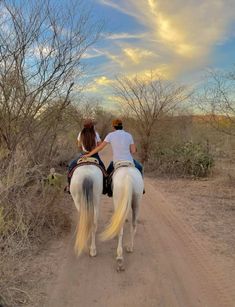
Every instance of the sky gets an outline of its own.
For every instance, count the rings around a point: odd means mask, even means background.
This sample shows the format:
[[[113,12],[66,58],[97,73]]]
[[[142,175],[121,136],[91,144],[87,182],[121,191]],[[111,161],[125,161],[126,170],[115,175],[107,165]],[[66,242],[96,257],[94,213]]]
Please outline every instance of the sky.
[[[112,103],[111,85],[116,75],[125,75],[129,77],[146,74],[150,71],[161,75],[165,78],[181,83],[193,85],[200,81],[208,68],[223,69],[231,69],[235,63],[235,0],[229,0],[113,0],[92,0],[94,18],[105,20],[105,28],[100,40],[87,51],[83,60],[87,69],[87,80],[89,84],[85,92],[89,95],[98,98],[106,104]]]

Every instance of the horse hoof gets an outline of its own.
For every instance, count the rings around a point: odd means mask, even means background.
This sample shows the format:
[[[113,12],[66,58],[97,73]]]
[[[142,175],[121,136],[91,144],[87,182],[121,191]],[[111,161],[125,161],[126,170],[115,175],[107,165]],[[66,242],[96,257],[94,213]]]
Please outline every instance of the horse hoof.
[[[133,253],[133,248],[129,246],[126,247],[126,252],[129,253]]]
[[[123,259],[118,259],[117,262],[117,269],[116,267],[117,272],[121,272],[126,270],[125,269]]]
[[[96,257],[97,255],[97,254],[96,250],[92,250],[91,248],[90,253],[90,257]]]

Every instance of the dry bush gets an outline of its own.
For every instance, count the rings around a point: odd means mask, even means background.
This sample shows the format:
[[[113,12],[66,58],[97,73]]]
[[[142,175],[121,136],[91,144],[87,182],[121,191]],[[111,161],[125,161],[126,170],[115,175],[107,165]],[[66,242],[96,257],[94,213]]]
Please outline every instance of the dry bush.
[[[40,241],[42,232],[46,229],[47,234],[48,236],[48,230],[53,235],[58,233],[66,224],[63,218],[63,212],[60,212],[60,203],[63,199],[63,190],[59,187],[51,187],[45,184],[44,180],[46,172],[44,165],[36,165],[32,167],[30,164],[26,154],[18,151],[12,158],[7,168],[1,172],[1,192],[0,196],[1,212],[0,223],[1,239],[1,243],[6,244],[4,248],[9,246],[9,242],[14,241],[18,242],[22,246],[27,243],[31,244],[31,237],[35,243],[35,239]]]
[[[162,174],[170,176],[183,177],[190,177],[194,178],[205,177],[209,174],[214,164],[214,160],[212,154],[208,151],[208,147],[201,144],[197,144],[190,142],[186,142],[184,143],[178,144],[171,147],[159,147],[152,151],[148,164],[147,169],[155,170],[158,174],[162,175]]]
[[[235,136],[235,108],[234,93],[235,75],[234,69],[229,71],[223,70],[222,71],[216,70],[208,70],[207,75],[195,93],[193,101],[195,105],[201,109],[204,114],[207,114],[207,122],[215,129],[225,134]]]
[[[96,21],[86,3],[82,1],[72,2],[68,5],[49,0],[29,1],[26,6],[24,1],[5,0],[0,2],[0,9],[5,13],[0,15],[0,23],[1,27],[0,40],[1,49],[0,56],[0,203],[0,219],[1,277],[0,286],[2,295],[9,306],[17,306],[24,303],[24,299],[28,300],[23,288],[24,281],[21,277],[19,262],[23,254],[27,256],[32,248],[38,249],[42,243],[59,234],[71,226],[68,212],[62,207],[63,197],[56,187],[51,188],[43,184],[43,179],[51,167],[59,168],[66,165],[76,151],[76,134],[82,118],[82,111],[71,104],[72,89],[76,88],[76,98],[82,87],[81,81],[84,71],[84,67],[81,61],[82,57],[86,51],[99,37],[102,27],[102,23]],[[10,266],[5,259],[12,259]]]
[[[18,306],[29,300],[28,294],[24,291],[24,287],[27,282],[24,278],[25,271],[28,269],[25,261],[32,251],[38,251],[39,247],[47,242],[53,237],[66,233],[70,228],[71,223],[69,212],[63,208],[63,189],[46,185],[43,180],[46,173],[46,168],[42,165],[36,165],[32,166],[25,152],[17,151],[8,162],[8,166],[2,165],[0,183],[1,181],[0,200],[0,248],[1,252],[0,263],[0,273],[1,277],[0,284],[0,292],[5,301],[7,306]]]

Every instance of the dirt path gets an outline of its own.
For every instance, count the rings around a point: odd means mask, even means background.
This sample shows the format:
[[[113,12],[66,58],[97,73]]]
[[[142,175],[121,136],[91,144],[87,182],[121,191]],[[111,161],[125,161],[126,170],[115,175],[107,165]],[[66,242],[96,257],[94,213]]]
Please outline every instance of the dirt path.
[[[124,254],[126,271],[121,273],[115,272],[116,239],[105,243],[97,242],[98,254],[96,258],[90,258],[86,253],[77,260],[73,251],[73,233],[64,251],[56,282],[49,289],[49,299],[45,306],[53,307],[98,306],[102,307],[129,306],[178,306],[183,307],[200,306],[235,306],[235,275],[227,276],[220,265],[212,261],[209,252],[189,225],[185,222],[172,210],[170,205],[164,197],[154,186],[154,181],[146,178],[145,183],[147,193],[143,198],[143,200],[135,243],[135,252],[131,254]],[[101,208],[98,233],[102,230],[111,215],[113,209],[111,199],[103,196]],[[124,233],[124,244],[129,239],[129,226],[127,222]],[[74,210],[74,217],[78,214]]]

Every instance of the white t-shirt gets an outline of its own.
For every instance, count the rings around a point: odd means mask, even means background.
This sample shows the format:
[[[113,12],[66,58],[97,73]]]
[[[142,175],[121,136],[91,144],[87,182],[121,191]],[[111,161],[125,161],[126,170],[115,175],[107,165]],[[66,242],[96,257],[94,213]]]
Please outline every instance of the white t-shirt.
[[[77,140],[81,143],[82,149],[84,152],[88,152],[90,151],[86,150],[84,146],[81,142],[81,131],[78,135]],[[96,140],[95,138],[96,144],[96,146],[98,142],[101,142],[100,136],[99,136],[98,132],[95,131],[96,135]]]
[[[114,162],[121,161],[129,161],[133,162],[133,158],[130,151],[130,145],[135,143],[134,142],[132,136],[132,135],[123,130],[117,130],[115,131],[110,133],[105,137],[104,141],[111,144],[113,153],[113,160]]]

